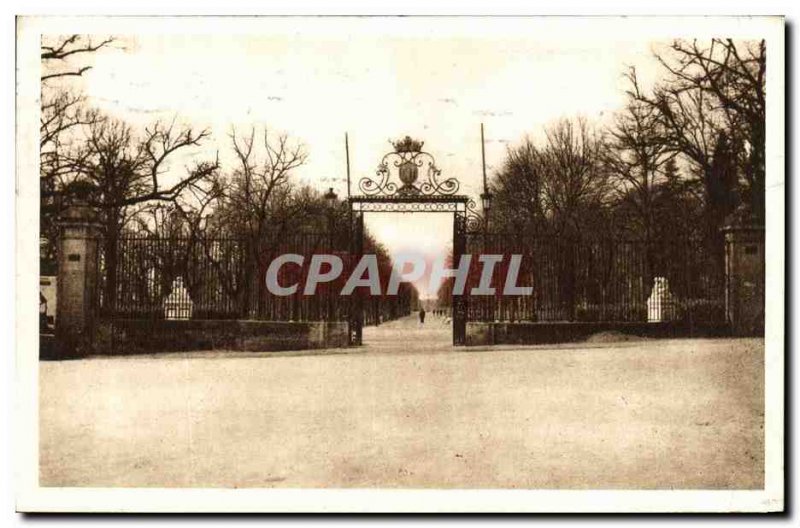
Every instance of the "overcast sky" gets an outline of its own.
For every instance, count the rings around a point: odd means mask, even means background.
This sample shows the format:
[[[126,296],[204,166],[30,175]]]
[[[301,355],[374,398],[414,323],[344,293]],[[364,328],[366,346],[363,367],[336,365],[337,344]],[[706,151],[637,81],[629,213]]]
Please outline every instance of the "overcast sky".
[[[544,126],[560,118],[581,115],[604,124],[624,104],[624,70],[634,64],[648,84],[658,72],[652,53],[660,44],[644,40],[609,39],[571,33],[544,38],[518,31],[477,36],[450,32],[439,35],[432,26],[427,32],[398,35],[340,31],[315,32],[283,31],[275,35],[191,35],[145,34],[121,37],[115,47],[96,54],[92,69],[78,82],[93,105],[140,128],[160,118],[211,129],[212,138],[198,154],[212,156],[218,148],[223,163],[232,168],[228,135],[233,126],[242,129],[264,124],[276,132],[286,132],[306,146],[308,161],[295,175],[322,190],[332,186],[342,197],[346,196],[344,133],[349,132],[353,190],[362,176],[373,175],[381,156],[392,148],[388,141],[408,134],[425,142],[425,149],[435,157],[443,177],[456,176],[461,182],[460,194],[480,194],[480,122],[485,124],[487,167],[490,175],[502,162],[507,146],[518,142],[527,134],[539,140]],[[367,215],[368,228],[393,252],[417,248],[427,253],[446,251],[452,237],[451,216],[374,214]],[[183,160],[172,169],[182,170]]]
[[[372,174],[381,155],[390,149],[389,140],[409,134],[423,140],[445,173],[457,176],[470,187],[480,176],[479,123],[485,122],[488,169],[501,163],[506,145],[520,140],[526,134],[537,136],[545,125],[561,117],[580,115],[602,120],[623,104],[625,82],[622,76],[627,65],[636,65],[647,80],[654,70],[651,42],[566,39],[562,41],[510,38],[350,38],[346,35],[321,39],[308,36],[142,35],[122,38],[118,48],[97,54],[84,86],[93,104],[118,117],[141,124],[178,115],[179,120],[200,127],[210,127],[214,134],[213,148],[227,149],[227,135],[233,125],[243,129],[257,123],[288,133],[304,143],[311,157],[297,175],[321,187],[332,185],[345,194],[344,132],[350,133],[352,175]]]

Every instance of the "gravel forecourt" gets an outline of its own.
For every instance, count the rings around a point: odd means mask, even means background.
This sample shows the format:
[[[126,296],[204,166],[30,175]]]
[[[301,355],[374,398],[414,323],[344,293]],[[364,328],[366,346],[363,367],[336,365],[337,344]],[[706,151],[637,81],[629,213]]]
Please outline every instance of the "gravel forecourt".
[[[91,359],[40,363],[40,481],[42,486],[278,487],[635,488],[718,489],[763,488],[764,412],[763,339],[674,339],[522,347],[452,348],[447,324],[433,316],[422,327],[411,317],[365,330],[365,347],[350,350],[263,354],[220,351]]]

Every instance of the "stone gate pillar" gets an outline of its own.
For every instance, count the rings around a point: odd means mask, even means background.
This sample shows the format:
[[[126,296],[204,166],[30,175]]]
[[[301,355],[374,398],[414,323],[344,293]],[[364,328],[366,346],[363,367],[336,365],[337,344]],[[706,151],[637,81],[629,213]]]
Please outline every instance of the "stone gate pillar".
[[[95,327],[95,322],[99,309],[98,281],[99,271],[99,255],[98,250],[100,231],[97,211],[82,200],[77,201],[65,210],[59,220],[58,267],[57,292],[58,304],[58,314],[56,326],[56,353],[59,358],[84,356],[91,352]]]
[[[765,233],[764,226],[747,219],[738,218],[729,223],[723,230],[725,238],[725,300],[726,318],[734,335],[742,336],[751,335],[764,335],[765,272]]]

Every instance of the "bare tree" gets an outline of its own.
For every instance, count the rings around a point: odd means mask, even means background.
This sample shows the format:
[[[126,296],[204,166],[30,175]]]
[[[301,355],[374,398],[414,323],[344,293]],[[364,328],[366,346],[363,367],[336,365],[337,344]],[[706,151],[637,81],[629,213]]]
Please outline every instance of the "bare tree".
[[[499,230],[563,234],[573,237],[589,233],[597,227],[609,194],[609,180],[603,158],[606,147],[604,137],[584,119],[562,120],[546,128],[546,141],[538,148],[528,137],[518,146],[509,149],[503,167],[495,176],[492,183],[497,199],[492,215],[496,226]]]
[[[185,224],[189,237],[194,239],[206,235],[208,230],[208,224],[215,210],[225,195],[224,183],[215,172],[207,177],[191,183],[175,201],[175,207]]]
[[[74,180],[91,183],[90,203],[101,210],[103,225],[103,253],[106,273],[105,298],[109,306],[113,306],[116,290],[117,242],[124,227],[135,217],[155,203],[176,203],[181,193],[202,181],[214,177],[219,161],[200,161],[187,168],[183,177],[173,173],[169,179],[165,174],[170,158],[180,151],[199,146],[210,133],[205,130],[196,133],[189,127],[177,127],[173,121],[169,126],[158,122],[145,129],[141,137],[136,137],[130,127],[121,121],[104,117],[85,128],[86,133],[75,156],[69,159],[70,171]]]
[[[577,236],[586,228],[588,230],[593,222],[597,211],[603,207],[608,194],[608,176],[601,162],[604,149],[604,140],[598,132],[591,127],[585,119],[581,118],[574,121],[566,120],[560,121],[546,130],[547,141],[543,156],[543,199],[555,233]]]
[[[234,129],[230,135],[232,148],[238,162],[237,168],[225,181],[226,190],[215,212],[215,219],[219,225],[224,225],[227,233],[244,241],[245,264],[243,269],[244,277],[255,277],[262,261],[281,240],[281,235],[306,206],[304,200],[293,200],[296,196],[291,179],[292,172],[305,163],[307,156],[302,145],[291,141],[286,134],[271,137],[265,126],[259,133],[254,126],[247,135],[241,135]],[[240,283],[229,294],[237,296],[243,311],[252,306],[249,296],[257,294],[249,284]]]
[[[640,89],[634,69],[630,72],[631,88],[628,92],[638,100],[658,110],[673,148],[685,156],[694,166],[699,177],[704,180],[712,178],[713,157],[720,135],[724,131],[734,151],[744,184],[747,202],[755,218],[763,218],[764,202],[765,99],[766,46],[764,41],[750,42],[735,42],[730,39],[712,39],[708,45],[702,45],[697,41],[674,41],[668,52],[656,56],[668,74],[668,78],[657,86],[650,96]],[[716,207],[730,212],[735,204],[717,204],[709,203],[710,207]]]
[[[169,161],[178,151],[200,146],[210,134],[209,130],[195,131],[189,126],[177,127],[174,121],[168,125],[158,122],[144,129],[139,138],[135,136],[130,126],[118,120],[105,117],[86,127],[86,134],[75,157],[68,158],[70,171],[75,179],[89,180],[97,189],[92,198],[95,205],[105,208],[122,208],[151,201],[174,202],[185,189],[215,173],[219,165],[218,159],[213,161],[203,160],[186,169],[186,175],[178,178],[173,171],[172,178],[164,177],[169,168]]]
[[[635,211],[639,223],[637,231],[643,234],[645,240],[650,241],[653,236],[657,186],[668,178],[665,169],[667,163],[674,160],[675,152],[669,148],[657,109],[631,98],[623,112],[617,114],[614,125],[609,130],[610,143],[604,151],[604,161],[609,171],[619,201],[626,198]]]
[[[495,228],[501,231],[516,231],[523,230],[537,232],[542,231],[544,222],[543,199],[543,185],[544,155],[533,143],[529,137],[525,137],[521,144],[507,149],[506,158],[501,169],[495,176],[492,185],[495,195],[495,202],[492,218]]]
[[[67,64],[66,60],[70,57],[80,54],[90,54],[112,43],[115,39],[111,38],[102,39],[100,42],[93,43],[91,37],[76,35],[58,38],[52,43],[42,44],[41,49],[41,59],[44,61],[59,61],[63,66],[53,71],[49,71],[42,76],[42,81],[45,81],[56,78],[70,76],[80,76],[91,68],[91,66],[76,66]]]
[[[732,144],[742,149],[742,172],[745,179],[749,204],[754,215],[763,219],[765,162],[766,60],[766,45],[764,40],[756,41],[735,42],[731,39],[712,39],[709,45],[701,46],[696,39],[691,42],[677,41],[671,46],[676,58],[674,63],[661,58],[661,63],[685,89],[694,89],[706,92],[714,97],[727,122],[727,132]]]
[[[79,77],[89,70],[92,66],[73,62],[112,44],[115,40],[111,37],[94,43],[90,37],[78,35],[58,38],[51,42],[44,39],[41,46],[42,73],[41,78],[40,154],[41,158],[41,177],[47,180],[46,190],[50,191],[60,182],[53,181],[64,175],[64,170],[69,171],[70,163],[64,163],[63,151],[71,144],[66,136],[76,128],[95,123],[99,117],[96,111],[85,108],[85,99],[81,94],[77,94],[61,81],[71,77]]]
[[[265,126],[258,136],[254,126],[247,135],[241,136],[234,130],[230,134],[233,150],[239,164],[228,183],[230,188],[227,194],[227,214],[231,225],[243,234],[256,240],[261,239],[268,229],[273,227],[272,216],[279,208],[276,203],[286,196],[291,187],[290,176],[293,170],[305,163],[307,156],[301,144],[292,145],[287,135],[280,135],[272,139]]]
[[[85,107],[85,98],[70,87],[67,81],[72,78],[81,76],[92,67],[84,63],[88,56],[112,44],[113,37],[94,41],[89,37],[78,35],[56,38],[43,37],[41,45],[41,61],[42,69],[40,93],[41,98],[40,129],[40,233],[47,242],[43,247],[42,262],[51,265],[55,262],[56,219],[62,206],[61,196],[72,174],[75,155],[73,134],[79,128],[96,122],[98,118],[97,111]]]

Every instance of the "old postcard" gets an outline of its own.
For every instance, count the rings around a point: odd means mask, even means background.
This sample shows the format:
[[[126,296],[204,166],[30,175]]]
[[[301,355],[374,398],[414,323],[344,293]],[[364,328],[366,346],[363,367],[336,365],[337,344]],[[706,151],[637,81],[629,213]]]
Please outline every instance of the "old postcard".
[[[784,26],[782,17],[675,18],[297,17],[213,18],[18,17],[17,26],[17,210],[18,328],[17,503],[19,511],[663,511],[779,511],[783,509],[784,103]]]

